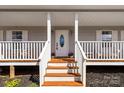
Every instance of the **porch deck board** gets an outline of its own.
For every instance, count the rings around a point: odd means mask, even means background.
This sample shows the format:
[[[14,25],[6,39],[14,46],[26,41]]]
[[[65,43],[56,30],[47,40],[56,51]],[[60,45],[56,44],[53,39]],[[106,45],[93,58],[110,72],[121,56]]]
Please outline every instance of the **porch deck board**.
[[[0,59],[0,62],[38,62],[38,59]]]
[[[92,60],[87,60],[87,62],[124,62],[124,59],[99,59],[101,60],[97,59],[94,60],[90,59]]]

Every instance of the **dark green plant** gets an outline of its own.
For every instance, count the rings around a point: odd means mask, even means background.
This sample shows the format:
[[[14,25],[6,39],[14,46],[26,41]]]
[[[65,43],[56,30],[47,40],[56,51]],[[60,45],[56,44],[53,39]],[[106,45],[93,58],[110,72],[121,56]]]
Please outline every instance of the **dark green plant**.
[[[14,80],[5,81],[5,87],[15,87],[19,86],[19,85],[21,81],[21,79],[12,79]]]
[[[28,86],[31,87],[37,87],[39,86],[35,83],[32,83]]]

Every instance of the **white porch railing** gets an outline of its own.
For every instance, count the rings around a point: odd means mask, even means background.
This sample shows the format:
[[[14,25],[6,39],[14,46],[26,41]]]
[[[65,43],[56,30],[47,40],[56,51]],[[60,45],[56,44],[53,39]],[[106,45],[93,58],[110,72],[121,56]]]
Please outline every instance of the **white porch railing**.
[[[50,47],[51,49],[50,45],[51,46],[49,41],[48,40],[45,44],[45,45],[42,52],[41,53],[39,57],[40,62],[39,65],[40,69],[39,70],[40,79],[39,77],[40,81],[40,83],[39,81],[40,85],[41,87],[44,81],[44,75],[45,75],[48,62],[50,60],[51,56]]]
[[[75,44],[75,53],[76,51],[75,56],[75,61],[79,62],[77,63],[79,68],[79,72],[81,75],[81,80],[83,83],[85,87],[86,83],[86,65],[85,65],[87,58],[83,50],[82,49],[80,44],[79,41],[76,41]]]
[[[87,58],[92,59],[106,59],[104,60],[113,59],[111,60],[116,59],[124,59],[124,41],[79,41],[83,51],[85,52]]]
[[[39,56],[44,46],[46,41],[1,41],[0,44],[0,59],[6,60],[7,58],[7,60],[10,59],[38,59]]]

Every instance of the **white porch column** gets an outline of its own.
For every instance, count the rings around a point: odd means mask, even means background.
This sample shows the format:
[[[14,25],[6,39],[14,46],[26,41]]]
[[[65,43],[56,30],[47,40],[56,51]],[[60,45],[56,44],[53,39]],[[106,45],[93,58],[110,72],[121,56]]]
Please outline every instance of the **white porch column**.
[[[49,12],[47,15],[47,39],[49,42],[49,59],[51,59],[51,16]]]
[[[75,17],[75,41],[78,41],[78,14],[76,12]]]
[[[75,61],[77,61],[77,46],[76,41],[78,41],[78,14],[76,12],[75,17]]]

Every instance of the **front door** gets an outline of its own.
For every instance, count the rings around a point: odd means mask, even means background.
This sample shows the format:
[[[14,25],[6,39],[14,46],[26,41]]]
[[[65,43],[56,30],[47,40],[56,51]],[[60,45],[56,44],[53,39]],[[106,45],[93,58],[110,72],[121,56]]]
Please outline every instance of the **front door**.
[[[58,57],[68,56],[69,50],[69,31],[67,30],[56,30],[55,33],[55,55]]]

